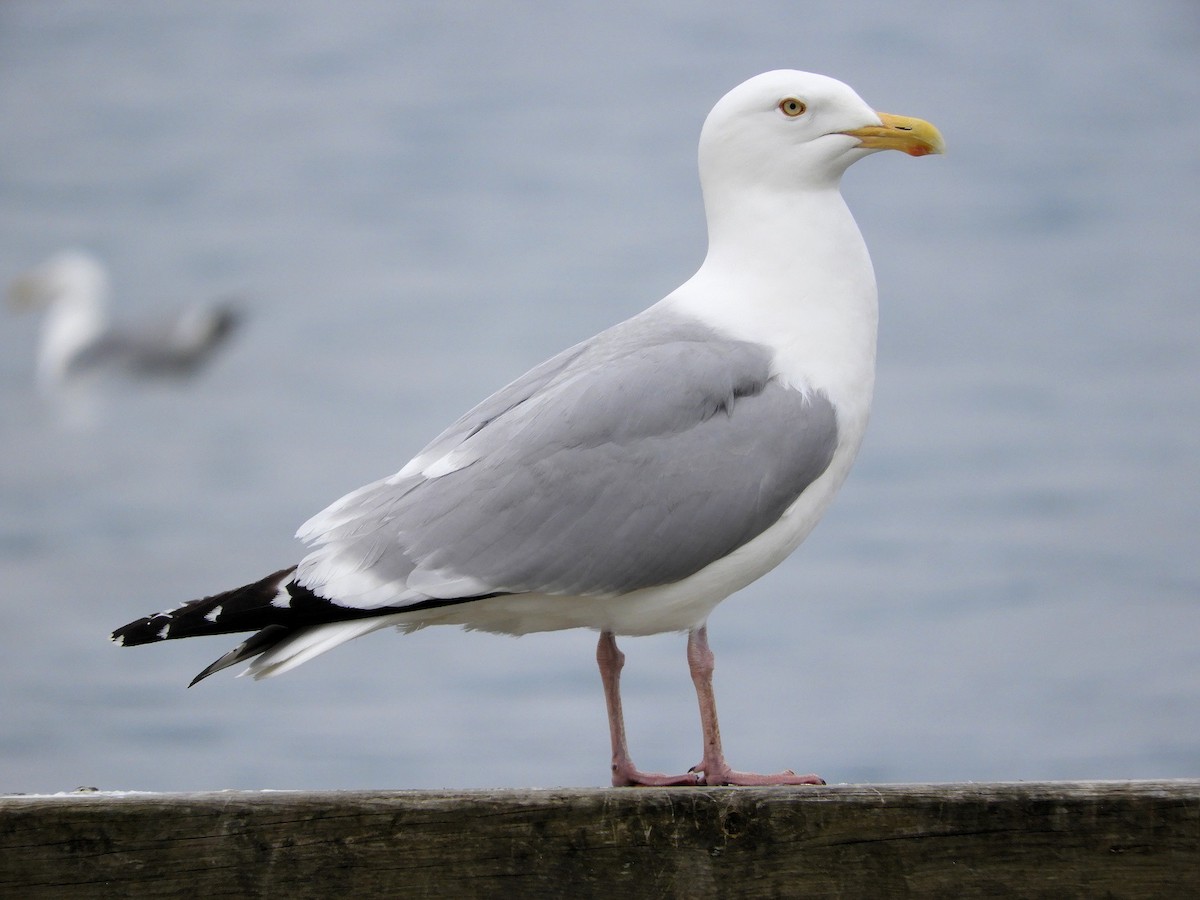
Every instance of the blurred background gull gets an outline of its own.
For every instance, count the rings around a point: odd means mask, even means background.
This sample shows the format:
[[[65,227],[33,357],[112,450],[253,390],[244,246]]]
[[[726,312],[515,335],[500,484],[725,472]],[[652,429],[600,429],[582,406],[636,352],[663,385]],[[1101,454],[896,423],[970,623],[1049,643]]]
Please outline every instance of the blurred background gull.
[[[295,557],[294,528],[344,491],[391,472],[464,409],[550,354],[645,307],[695,271],[706,246],[694,151],[703,116],[725,91],[758,71],[793,66],[846,80],[873,106],[922,116],[943,130],[950,154],[929,166],[878,156],[848,172],[844,191],[869,244],[880,284],[881,329],[875,415],[857,466],[828,515],[796,556],[713,614],[727,752],[749,769],[790,765],[840,782],[1172,777],[1200,775],[1200,496],[1200,207],[1193,201],[1200,184],[1200,14],[1192,2],[934,3],[606,4],[603,8],[304,2],[276,5],[9,0],[0,11],[0,282],[66,247],[89,247],[114,273],[122,322],[158,316],[160,301],[248,292],[254,321],[186,391],[171,383],[105,385],[105,414],[70,434],[34,387],[38,322],[8,315],[0,335],[0,679],[5,687],[0,792],[74,789],[397,788],[607,784],[603,701],[586,632],[507,638],[442,630],[368,637],[276,681],[184,684],[225,645],[211,640],[121,654],[107,642],[110,629],[136,615],[239,584]],[[669,770],[696,727],[680,636],[638,639],[625,674],[628,727],[644,767]]]
[[[64,250],[16,278],[10,286],[9,305],[17,311],[36,310],[43,315],[37,351],[36,376],[42,389],[53,390],[72,380],[116,371],[131,377],[182,377],[195,373],[231,335],[239,318],[231,305],[193,305],[150,321],[122,327],[111,322],[109,275],[100,260],[81,250]]]

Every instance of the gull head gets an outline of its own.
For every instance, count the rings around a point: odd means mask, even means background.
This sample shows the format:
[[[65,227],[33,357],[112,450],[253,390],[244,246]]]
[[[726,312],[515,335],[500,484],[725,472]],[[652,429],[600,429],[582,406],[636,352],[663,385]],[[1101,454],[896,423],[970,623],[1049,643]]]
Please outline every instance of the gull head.
[[[774,190],[800,189],[836,185],[846,168],[856,160],[879,150],[896,149],[915,156],[943,152],[944,145],[938,129],[923,120],[877,112],[845,84],[828,76],[792,70],[776,70],[753,77],[727,93],[711,111],[702,129],[699,152],[701,177],[707,187],[715,182],[730,187],[768,187]]]
[[[108,292],[108,280],[104,267],[91,255],[81,251],[69,250],[57,254],[36,267],[16,277],[10,285],[8,296],[9,305],[16,310],[43,309],[62,303],[80,304],[94,307],[102,304]]]

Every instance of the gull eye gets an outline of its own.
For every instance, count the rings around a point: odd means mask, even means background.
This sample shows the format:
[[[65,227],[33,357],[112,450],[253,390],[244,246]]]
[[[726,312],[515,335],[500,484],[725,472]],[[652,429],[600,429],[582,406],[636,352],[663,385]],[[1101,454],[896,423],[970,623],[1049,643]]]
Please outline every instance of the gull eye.
[[[800,116],[807,110],[807,106],[801,99],[790,97],[782,100],[779,104],[779,108],[786,116],[794,118]]]

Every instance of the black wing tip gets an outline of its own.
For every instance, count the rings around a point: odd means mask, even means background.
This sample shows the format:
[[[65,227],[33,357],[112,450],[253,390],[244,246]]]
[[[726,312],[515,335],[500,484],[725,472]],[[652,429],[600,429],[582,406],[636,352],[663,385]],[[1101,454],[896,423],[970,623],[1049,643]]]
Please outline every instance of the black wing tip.
[[[160,614],[144,617],[122,626],[111,633],[110,638],[116,644],[124,647],[142,645],[168,639],[171,617],[167,614]]]
[[[272,625],[264,628],[216,660],[194,677],[188,686],[190,688],[209,676],[244,660],[253,658],[267,651],[293,633],[292,629],[279,625]]]
[[[193,687],[201,681],[218,671],[223,667],[218,665],[222,661],[219,659],[207,667],[199,673],[188,683],[187,688],[189,689]]]
[[[297,567],[289,566],[247,585],[186,603],[174,609],[137,619],[113,631],[110,638],[120,646],[135,646],[179,638],[253,631],[274,624],[269,620],[279,611],[272,608],[272,600]]]
[[[227,298],[213,305],[211,312],[210,330],[207,341],[207,349],[212,350],[230,338],[234,332],[242,327],[246,318],[243,304],[239,302],[239,298]]]

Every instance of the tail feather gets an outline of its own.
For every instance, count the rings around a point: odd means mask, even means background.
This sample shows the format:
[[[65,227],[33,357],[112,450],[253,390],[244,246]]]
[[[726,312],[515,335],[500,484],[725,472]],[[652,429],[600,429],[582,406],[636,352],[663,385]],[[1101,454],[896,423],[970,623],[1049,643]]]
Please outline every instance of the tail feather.
[[[396,623],[396,616],[376,616],[372,618],[333,622],[296,631],[280,636],[269,644],[244,654],[241,658],[256,656],[244,674],[252,675],[256,680],[282,674],[342,644],[376,630]],[[232,665],[235,659],[227,664]]]

